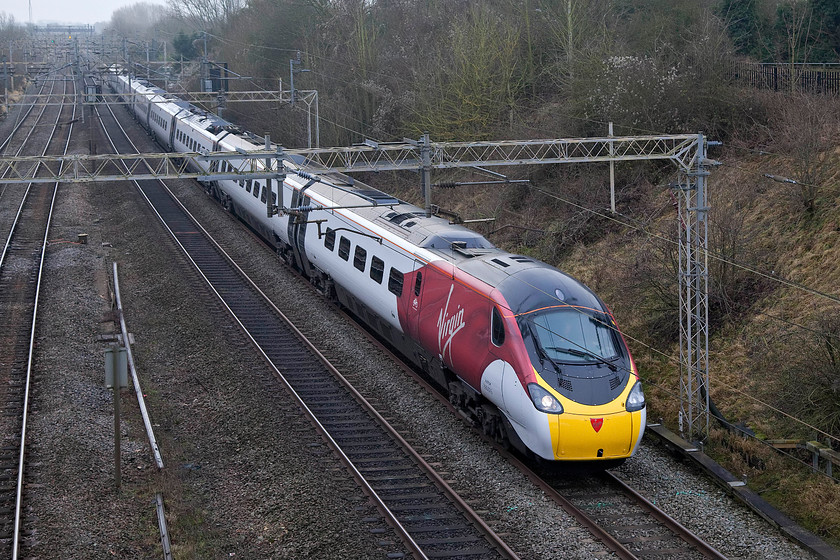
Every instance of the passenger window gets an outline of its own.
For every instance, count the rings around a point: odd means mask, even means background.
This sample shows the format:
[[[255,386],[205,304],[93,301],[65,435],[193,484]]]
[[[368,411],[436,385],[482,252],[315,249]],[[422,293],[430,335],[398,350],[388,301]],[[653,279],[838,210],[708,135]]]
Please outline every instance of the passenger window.
[[[252,180],[247,180],[245,183],[245,190],[250,193],[252,190]]]
[[[389,276],[388,287],[389,291],[396,295],[398,297],[402,296],[404,276],[403,273],[393,268],[391,268]]]
[[[414,288],[414,294],[415,296],[419,296],[420,294],[422,282],[422,271],[418,271],[416,276]]]
[[[263,203],[266,202],[266,190],[265,186],[262,186],[261,189],[261,194],[260,199]]]
[[[334,230],[328,228],[326,233],[324,237],[324,245],[329,251],[333,251],[335,246],[335,239],[336,235]]]
[[[338,254],[343,260],[348,261],[350,253],[350,247],[351,243],[348,239],[342,236],[339,242],[339,247]]]
[[[491,319],[491,341],[496,346],[500,346],[504,343],[505,337],[504,323],[501,314],[498,309],[494,306],[492,310]]]
[[[365,268],[366,264],[366,250],[358,245],[355,250],[354,257],[354,267],[363,272]]]
[[[384,274],[384,263],[379,257],[373,256],[371,261],[370,276],[375,282],[381,284]]]
[[[253,194],[253,195],[256,199],[259,195],[260,190],[262,187],[262,185],[258,183],[254,185]]]

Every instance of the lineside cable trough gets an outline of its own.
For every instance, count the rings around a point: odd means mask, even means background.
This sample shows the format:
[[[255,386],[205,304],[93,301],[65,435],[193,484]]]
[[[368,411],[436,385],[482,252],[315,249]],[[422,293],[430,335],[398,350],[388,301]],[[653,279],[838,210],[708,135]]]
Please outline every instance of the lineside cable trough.
[[[120,346],[106,350],[106,385],[114,388],[115,424],[115,480],[118,491],[120,487],[120,431],[119,404],[120,400],[119,389],[127,386],[127,372],[130,371],[133,385],[152,454],[159,472],[164,469],[164,464],[158,443],[156,439],[139,380],[131,347],[133,336],[129,333],[124,315],[120,293],[117,262],[113,262],[114,308],[113,319],[120,323],[120,333],[116,335],[100,336],[98,340]],[[156,492],[154,501],[164,556],[164,560],[173,559],[165,514],[163,493]],[[108,360],[113,360],[110,369]],[[120,380],[121,375],[126,378]]]

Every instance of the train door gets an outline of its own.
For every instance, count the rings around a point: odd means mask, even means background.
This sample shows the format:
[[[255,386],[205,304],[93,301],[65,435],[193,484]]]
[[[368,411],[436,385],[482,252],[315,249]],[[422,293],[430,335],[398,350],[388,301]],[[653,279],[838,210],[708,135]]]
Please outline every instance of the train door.
[[[216,174],[219,170],[221,166],[221,160],[214,159],[209,161],[208,171],[210,175]],[[203,179],[199,179],[199,181],[204,183],[209,192],[212,187],[218,188],[218,180]],[[219,142],[214,140],[212,147],[212,151],[219,151]]]
[[[174,143],[176,135],[176,131],[178,119],[177,120],[178,115],[185,109],[179,109],[172,117],[171,119],[169,135],[169,151],[175,151]]]
[[[404,284],[404,294],[401,300],[401,304],[405,307],[403,311],[404,315],[407,319],[406,323],[404,327],[408,335],[415,340],[419,340],[420,318],[420,311],[423,307],[422,303],[424,283],[424,276],[427,272],[426,263],[415,259],[412,273],[407,275]]]
[[[293,216],[289,216],[287,231],[288,238],[293,251],[295,263],[298,269],[308,276],[310,274],[309,263],[305,248],[305,239],[309,212],[304,212],[299,215]],[[294,208],[304,206],[309,206],[311,199],[300,191],[296,189],[292,191],[292,197],[290,207]],[[278,186],[282,188],[282,184]]]

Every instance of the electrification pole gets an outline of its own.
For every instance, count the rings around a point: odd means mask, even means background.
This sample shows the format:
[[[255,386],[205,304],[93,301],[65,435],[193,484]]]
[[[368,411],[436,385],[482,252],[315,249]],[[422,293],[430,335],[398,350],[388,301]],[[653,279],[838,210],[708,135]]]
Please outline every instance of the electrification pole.
[[[427,217],[432,216],[431,189],[431,147],[430,138],[428,133],[424,133],[419,143],[421,167],[422,187],[425,203],[425,212]]]
[[[706,158],[707,143],[703,135],[699,133],[693,162],[689,170],[681,170],[678,182],[675,187],[678,204],[679,252],[680,361],[681,365],[679,428],[681,433],[689,439],[704,439],[708,437],[709,425],[709,381],[708,270],[708,217],[709,207],[707,192],[708,167],[712,162]]]
[[[3,64],[4,82],[4,110],[7,115],[9,110],[8,93],[7,72],[6,59],[5,55],[3,55],[2,60]]]
[[[300,66],[302,64],[301,57],[301,52],[297,51],[295,59],[290,59],[290,86],[291,98],[290,102],[292,106],[295,104],[297,95],[294,84],[294,76],[296,73],[309,72],[309,69],[296,68],[296,66]]]

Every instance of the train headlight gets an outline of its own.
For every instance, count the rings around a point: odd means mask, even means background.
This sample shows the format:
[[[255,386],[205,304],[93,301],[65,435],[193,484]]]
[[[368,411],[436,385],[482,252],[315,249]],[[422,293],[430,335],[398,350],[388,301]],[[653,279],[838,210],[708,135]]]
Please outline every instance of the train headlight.
[[[564,412],[562,405],[557,400],[555,397],[542,387],[535,383],[531,383],[527,386],[531,398],[536,408],[543,412],[553,414],[559,414]]]
[[[637,382],[629,393],[625,407],[628,412],[638,411],[645,407],[645,399],[641,384],[640,382]]]

